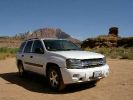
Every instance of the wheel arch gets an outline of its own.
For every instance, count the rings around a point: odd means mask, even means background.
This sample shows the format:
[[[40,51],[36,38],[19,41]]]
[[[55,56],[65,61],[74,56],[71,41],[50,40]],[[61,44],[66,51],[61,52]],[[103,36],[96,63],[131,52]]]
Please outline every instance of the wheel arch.
[[[60,69],[59,65],[54,63],[49,62],[49,63],[46,64],[46,71],[45,69],[46,73],[46,76],[48,71],[51,67],[49,66],[55,67],[59,69]]]
[[[17,68],[21,62],[23,65],[22,60],[18,59],[16,65],[17,63]]]
[[[46,76],[49,81],[49,77],[48,79],[49,75],[49,72],[50,70],[48,69],[52,68],[56,69],[57,72],[60,78],[59,79],[59,86],[55,89],[54,87],[54,89],[59,91],[64,89],[65,87],[65,86],[62,76],[60,68],[58,64],[52,63],[47,63],[46,70]],[[50,66],[51,66],[51,67],[50,68]],[[52,86],[52,88],[53,88],[53,87]],[[48,71],[48,70],[49,70],[49,71]]]

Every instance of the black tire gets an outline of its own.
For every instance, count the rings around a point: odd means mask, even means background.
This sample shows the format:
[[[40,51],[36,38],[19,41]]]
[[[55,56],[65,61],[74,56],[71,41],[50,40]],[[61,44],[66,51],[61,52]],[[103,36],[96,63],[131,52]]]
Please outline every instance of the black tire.
[[[63,90],[65,87],[62,77],[61,73],[59,68],[55,66],[56,67],[52,66],[53,67],[49,66],[51,67],[47,70],[47,76],[48,82],[52,90],[59,91]]]
[[[19,62],[18,65],[18,73],[19,77],[23,77],[25,72],[22,62]]]
[[[95,86],[97,85],[100,80],[94,80],[96,81],[92,81],[91,84]]]

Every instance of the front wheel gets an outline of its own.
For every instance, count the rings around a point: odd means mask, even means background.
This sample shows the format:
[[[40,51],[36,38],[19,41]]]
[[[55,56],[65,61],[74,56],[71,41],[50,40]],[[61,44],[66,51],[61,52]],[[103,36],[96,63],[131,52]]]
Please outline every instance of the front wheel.
[[[62,79],[61,73],[59,69],[60,68],[54,67],[52,67],[48,70],[47,75],[48,81],[50,86],[53,90],[57,90],[60,91],[64,89],[65,87],[65,86]]]
[[[101,80],[94,80],[96,81],[92,81],[91,84],[95,86],[97,85],[97,83]]]

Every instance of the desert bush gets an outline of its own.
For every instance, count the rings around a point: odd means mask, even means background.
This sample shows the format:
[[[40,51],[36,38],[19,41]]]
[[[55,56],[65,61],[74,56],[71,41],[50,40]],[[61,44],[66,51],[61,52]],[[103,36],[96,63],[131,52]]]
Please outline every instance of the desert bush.
[[[133,48],[129,48],[127,49],[119,47],[120,48],[108,48],[102,47],[104,48],[95,48],[91,49],[89,48],[85,48],[85,50],[90,51],[91,51],[103,54],[108,57],[114,59],[128,59],[133,60]]]
[[[3,47],[1,48],[0,49],[0,60],[3,59],[7,58],[8,57],[15,57],[16,53],[18,50],[18,48],[11,48]]]

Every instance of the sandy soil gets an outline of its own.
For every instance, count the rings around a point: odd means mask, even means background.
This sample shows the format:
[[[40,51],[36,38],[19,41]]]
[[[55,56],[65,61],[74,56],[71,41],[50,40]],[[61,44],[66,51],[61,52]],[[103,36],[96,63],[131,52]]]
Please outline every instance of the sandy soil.
[[[27,77],[23,78],[19,78],[17,75],[17,69],[15,63],[15,58],[8,58],[8,59],[0,61],[0,100],[133,100],[133,61],[129,60],[113,60],[109,59],[108,62],[108,63],[110,66],[110,73],[109,77],[106,78],[101,80],[97,85],[98,86],[92,86],[89,84],[72,85],[68,86],[67,87],[64,91],[60,92],[53,92],[53,91],[49,89],[46,79],[41,76],[33,74],[28,74]]]

